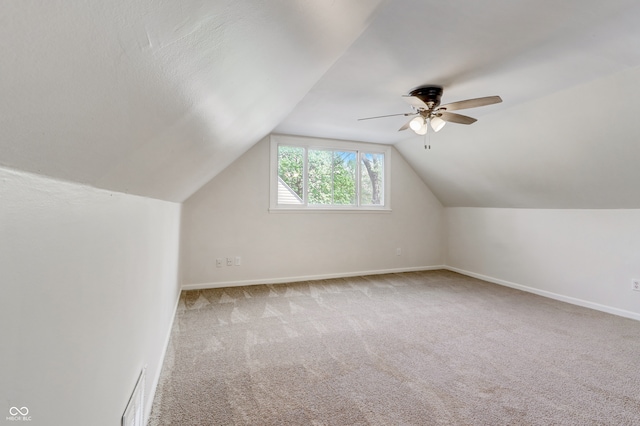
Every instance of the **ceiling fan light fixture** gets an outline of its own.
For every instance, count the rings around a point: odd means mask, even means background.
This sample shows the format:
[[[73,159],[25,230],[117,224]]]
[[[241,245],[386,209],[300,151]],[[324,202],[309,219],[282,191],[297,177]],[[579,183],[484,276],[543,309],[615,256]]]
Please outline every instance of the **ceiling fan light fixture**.
[[[431,118],[430,122],[432,129],[436,132],[437,132],[443,128],[446,123],[442,118],[436,116],[436,117]]]
[[[402,96],[412,107],[412,112],[371,117],[362,118],[358,120],[366,120],[378,118],[398,116],[416,116],[405,123],[397,130],[401,132],[410,128],[418,135],[427,135],[429,125],[436,132],[440,131],[445,125],[448,122],[467,125],[472,124],[477,121],[475,118],[451,112],[450,111],[472,108],[500,103],[502,100],[500,96],[490,96],[459,101],[441,105],[440,101],[443,90],[442,86],[428,85],[424,85],[412,90],[408,95]]]
[[[428,126],[426,122],[424,122],[426,123],[419,128],[419,129],[413,131],[417,134],[420,135],[424,135],[426,134],[428,130]]]
[[[421,116],[417,116],[410,121],[409,126],[413,131],[417,133],[421,128],[426,127],[425,124],[425,119]]]

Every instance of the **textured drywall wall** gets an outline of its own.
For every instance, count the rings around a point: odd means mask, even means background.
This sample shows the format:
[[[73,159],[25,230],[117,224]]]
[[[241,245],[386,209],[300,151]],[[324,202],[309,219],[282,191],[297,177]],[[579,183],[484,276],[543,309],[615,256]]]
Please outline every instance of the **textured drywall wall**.
[[[180,205],[172,203],[107,191],[0,168],[0,322],[2,326],[0,338],[0,411],[4,418],[12,407],[28,407],[32,425],[118,425],[141,369],[147,364],[146,394],[149,399],[160,367],[179,292],[178,281],[178,261]]]
[[[551,210],[464,208],[446,208],[447,238],[446,262],[448,266],[525,287],[538,293],[622,315],[640,319],[640,292],[631,291],[631,278],[640,278],[640,226],[640,210]]]
[[[442,206],[396,150],[392,150],[391,169],[391,213],[269,213],[269,145],[267,137],[259,143],[184,203],[182,219],[182,285],[269,280],[285,280],[289,278],[310,277],[442,265],[441,243],[443,235]],[[242,265],[216,267],[216,259],[229,257],[242,256]],[[402,256],[396,256],[396,248],[401,248]]]

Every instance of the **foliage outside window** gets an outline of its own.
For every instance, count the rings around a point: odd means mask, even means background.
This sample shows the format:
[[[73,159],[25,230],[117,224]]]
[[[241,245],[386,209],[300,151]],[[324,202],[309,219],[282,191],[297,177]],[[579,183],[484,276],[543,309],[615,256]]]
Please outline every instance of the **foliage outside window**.
[[[390,147],[359,143],[319,140],[280,136],[272,136],[272,190],[271,205],[272,209],[297,209],[380,210],[390,208],[384,194],[388,191],[388,179],[386,167],[390,153]]]

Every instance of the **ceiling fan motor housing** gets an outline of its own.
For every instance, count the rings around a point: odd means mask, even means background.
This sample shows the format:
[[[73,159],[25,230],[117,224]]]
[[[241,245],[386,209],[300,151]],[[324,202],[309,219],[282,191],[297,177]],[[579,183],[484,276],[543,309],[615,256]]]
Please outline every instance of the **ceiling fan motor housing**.
[[[437,107],[440,103],[443,90],[442,86],[429,85],[421,86],[412,90],[409,94],[411,96],[417,97],[432,108]]]

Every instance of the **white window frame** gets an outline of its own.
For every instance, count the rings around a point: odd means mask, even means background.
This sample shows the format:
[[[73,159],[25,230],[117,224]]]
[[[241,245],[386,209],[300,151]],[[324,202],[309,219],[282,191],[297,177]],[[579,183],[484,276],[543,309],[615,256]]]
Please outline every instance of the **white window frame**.
[[[391,160],[391,146],[387,145],[338,140],[324,139],[284,135],[270,135],[270,168],[269,172],[270,192],[269,212],[391,212],[391,170],[390,166]],[[299,146],[308,149],[356,151],[357,159],[356,179],[357,183],[356,194],[356,205],[341,206],[337,205],[324,206],[320,205],[308,205],[305,196],[302,204],[278,204],[278,145]],[[383,205],[360,205],[361,156],[362,152],[384,154]],[[308,176],[307,178],[308,161],[305,154],[304,181],[306,187]]]

